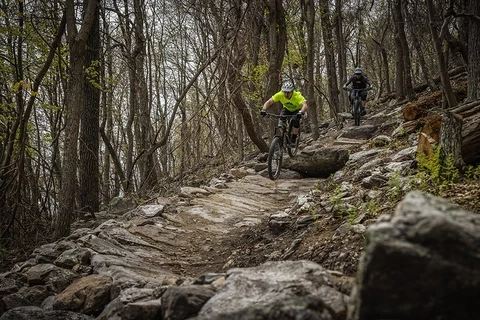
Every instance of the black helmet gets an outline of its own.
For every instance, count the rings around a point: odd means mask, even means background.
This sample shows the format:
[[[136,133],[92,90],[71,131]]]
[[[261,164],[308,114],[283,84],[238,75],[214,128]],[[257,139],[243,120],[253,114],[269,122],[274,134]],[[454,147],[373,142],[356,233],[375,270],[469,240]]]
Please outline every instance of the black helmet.
[[[358,67],[357,67],[354,72],[356,74],[362,74],[362,69]]]
[[[292,92],[294,90],[294,86],[292,82],[290,81],[285,81],[282,85],[281,90],[285,92]]]

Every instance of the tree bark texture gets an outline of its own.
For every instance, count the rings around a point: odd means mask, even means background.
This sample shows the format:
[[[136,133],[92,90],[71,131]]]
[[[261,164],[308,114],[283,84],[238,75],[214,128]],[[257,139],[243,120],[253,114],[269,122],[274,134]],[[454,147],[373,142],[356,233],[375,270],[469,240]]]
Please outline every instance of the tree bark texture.
[[[410,56],[410,51],[405,30],[405,15],[403,11],[402,2],[406,7],[406,2],[401,0],[395,0],[394,7],[399,7],[394,10],[400,15],[397,18],[397,28],[399,39],[403,53],[402,54],[404,61],[404,79],[405,93],[408,100],[411,101],[415,99],[415,94],[413,90],[412,77],[412,66]]]
[[[66,236],[70,233],[70,227],[73,220],[75,206],[77,167],[79,127],[83,102],[84,72],[83,68],[85,59],[86,49],[86,45],[91,28],[95,19],[96,1],[89,1],[80,30],[76,30],[76,19],[73,0],[66,0],[66,6],[68,43],[70,48],[70,76],[67,87],[66,94],[66,117],[64,134],[63,167],[62,178],[59,199],[59,210],[54,222],[54,238],[60,238]]]
[[[458,104],[449,79],[447,66],[446,63],[442,48],[442,40],[439,35],[436,26],[436,18],[433,5],[432,0],[426,0],[428,12],[430,29],[437,57],[438,65],[440,72],[440,77],[443,88],[444,93],[450,108],[451,107],[454,107]]]
[[[343,0],[335,0],[335,17],[334,19],[335,35],[338,48],[337,58],[338,62],[338,78],[341,85],[347,81],[347,73],[346,71],[347,67],[346,50],[345,39],[343,31],[343,19],[342,12]],[[342,94],[341,91],[339,97],[339,102],[340,106],[343,106],[343,110],[339,109],[345,112],[349,111],[348,102],[348,97],[346,92]]]
[[[315,141],[319,138],[319,134],[317,110],[315,98],[314,84],[315,84],[314,74],[315,42],[315,31],[314,27],[315,17],[315,8],[313,0],[307,0],[305,1],[300,1],[303,5],[303,16],[306,23],[307,29],[307,78],[308,82],[306,96],[307,94],[307,102],[309,107],[308,111],[312,132],[312,136]]]
[[[443,144],[447,146],[448,152],[455,151],[456,146],[461,146],[461,157],[466,165],[472,165],[477,164],[480,160],[480,101],[466,104],[448,111],[446,117],[435,113],[419,119],[405,123],[404,127],[407,132],[414,132],[420,128],[422,128],[419,139],[418,151],[423,153],[429,156],[433,156],[433,145],[438,145],[443,138]],[[455,125],[461,125],[460,138],[452,135],[458,133],[456,130]],[[450,123],[443,124],[445,117]],[[452,139],[452,142],[448,142],[444,139]],[[442,131],[444,129],[443,137],[441,137]],[[456,122],[460,122],[461,117],[461,124],[456,124]],[[457,142],[459,138],[462,142]],[[452,116],[453,119],[447,119]]]
[[[423,79],[430,89],[432,91],[439,89],[435,83],[432,78],[428,69],[424,54],[417,34],[418,30],[414,27],[419,24],[416,23],[417,17],[411,15],[410,11],[408,9],[408,4],[405,4],[405,14],[408,21],[408,29],[413,46],[418,56],[418,61],[420,65]]]
[[[82,113],[81,122],[79,148],[79,214],[84,217],[91,216],[100,211],[99,186],[100,179],[99,164],[99,129],[100,91],[98,87],[100,84],[100,51],[99,8],[95,12],[94,24],[88,38],[85,65],[85,69],[90,70],[85,74],[84,101],[84,109]]]
[[[269,99],[273,94],[279,90],[279,75],[282,69],[282,65],[285,54],[286,43],[287,39],[285,14],[282,2],[282,0],[266,0],[268,13],[267,12],[268,35],[268,63],[267,80],[265,100]]]
[[[468,81],[467,100],[472,101],[480,99],[480,20],[470,17],[468,25]],[[480,17],[480,6],[478,0],[469,0],[468,12]]]
[[[228,73],[227,84],[233,103],[241,118],[248,135],[254,144],[258,147],[261,152],[268,152],[268,146],[266,143],[256,131],[250,111],[241,93],[243,85],[241,81],[240,71],[244,65],[246,60],[245,44],[246,40],[239,33],[232,45],[231,55],[231,67]],[[241,8],[237,6],[237,14],[235,18],[239,23],[241,14]]]
[[[449,111],[445,111],[442,117],[442,127],[440,133],[440,141],[439,145],[440,149],[440,161],[442,166],[446,166],[447,160],[451,157],[453,161],[454,166],[458,169],[463,170],[465,166],[462,156],[462,117]]]
[[[401,101],[406,98],[405,77],[405,64],[404,51],[402,48],[402,42],[400,38],[400,33],[399,28],[400,22],[399,20],[401,16],[401,9],[398,13],[399,7],[396,3],[396,0],[392,8],[392,16],[394,27],[394,36],[396,52],[395,89],[395,95],[396,99]]]
[[[138,113],[139,138],[138,142],[141,152],[148,150],[150,146],[150,139],[152,135],[152,129],[150,113],[148,93],[147,89],[148,87],[145,72],[146,46],[146,42],[144,28],[144,23],[145,19],[142,1],[138,0],[133,0],[134,8],[135,23],[134,30],[135,46],[134,50],[135,54],[135,77],[134,82],[139,114]],[[139,159],[140,183],[140,192],[144,193],[155,188],[158,184],[158,179],[156,175],[155,167],[154,154],[149,153]]]
[[[331,113],[338,114],[339,111],[339,100],[338,98],[339,94],[336,69],[335,56],[333,45],[333,37],[331,19],[329,9],[328,1],[320,1],[320,13],[322,33],[324,43],[325,51],[325,58],[326,62],[327,76],[328,94],[331,106]],[[335,115],[331,114],[332,118]]]

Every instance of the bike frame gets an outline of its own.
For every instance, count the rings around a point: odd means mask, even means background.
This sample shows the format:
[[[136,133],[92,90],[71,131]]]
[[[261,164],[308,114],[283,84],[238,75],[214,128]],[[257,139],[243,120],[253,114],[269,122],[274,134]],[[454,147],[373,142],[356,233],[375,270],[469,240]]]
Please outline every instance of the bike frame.
[[[292,128],[292,120],[297,117],[295,116],[297,115],[279,115],[267,113],[267,117],[269,118],[273,118],[278,119],[277,125],[274,129],[274,136],[272,137],[280,137],[281,139],[281,143],[282,147],[286,145],[287,149],[290,142],[290,136]]]

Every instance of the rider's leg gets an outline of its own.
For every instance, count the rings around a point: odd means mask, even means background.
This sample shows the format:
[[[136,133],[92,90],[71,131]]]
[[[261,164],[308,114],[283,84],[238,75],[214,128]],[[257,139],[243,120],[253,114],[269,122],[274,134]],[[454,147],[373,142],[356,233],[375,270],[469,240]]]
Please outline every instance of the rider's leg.
[[[283,107],[280,113],[280,116],[285,116],[289,114],[290,112],[284,108]],[[278,124],[280,125],[284,125],[286,121],[286,118],[280,117],[282,118],[279,118]]]
[[[299,126],[299,120],[295,119],[293,119],[292,122],[292,129],[290,133],[290,143],[294,143],[298,134]],[[293,115],[297,113],[298,112],[293,111],[293,112],[288,110],[284,108],[283,107],[280,114],[285,116],[288,115]]]
[[[290,142],[294,145],[296,141],[299,132],[300,126],[300,120],[298,119],[293,119],[292,122],[291,136],[291,140]]]
[[[361,99],[362,97],[362,115],[366,115],[366,111],[365,106],[366,104],[367,92],[362,92]]]
[[[349,98],[350,106],[351,114],[354,115],[354,100],[353,91],[350,91]]]

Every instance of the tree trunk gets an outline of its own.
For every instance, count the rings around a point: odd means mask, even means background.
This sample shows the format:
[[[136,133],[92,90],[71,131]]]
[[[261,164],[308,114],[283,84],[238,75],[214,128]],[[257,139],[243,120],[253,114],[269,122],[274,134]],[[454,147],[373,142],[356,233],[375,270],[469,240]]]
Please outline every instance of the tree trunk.
[[[238,161],[240,161],[240,162],[244,160],[244,139],[243,120],[240,113],[236,112],[235,115],[235,120],[237,136]]]
[[[25,149],[28,136],[26,131],[28,118],[24,119],[25,103],[23,98],[24,84],[23,48],[24,44],[24,2],[18,2],[18,13],[19,11],[18,25],[14,27],[18,29],[18,37],[15,44],[11,43],[12,54],[14,55],[15,63],[12,67],[13,78],[15,83],[19,84],[15,94],[15,102],[16,108],[15,112],[17,116],[10,128],[5,131],[8,132],[5,150],[0,149],[3,158],[0,162],[0,211],[9,213],[8,221],[0,234],[0,239],[5,238],[13,237],[11,230],[14,225],[14,221],[18,220],[17,211],[22,207],[18,205],[21,197],[20,191],[23,184],[24,175]],[[20,139],[21,147],[18,161],[13,160],[18,137]],[[11,170],[17,161],[17,167],[17,171]],[[2,98],[2,110],[5,106],[3,96]],[[0,219],[0,226],[3,227],[2,222],[5,222]],[[18,136],[19,132],[16,130],[20,130],[20,136]]]
[[[102,92],[103,104],[102,117],[100,127],[100,135],[103,139],[105,135],[105,140],[110,141],[112,140],[113,124],[112,107],[113,109],[113,92],[108,85],[104,83],[103,86],[108,89]],[[109,202],[114,194],[112,188],[113,182],[110,176],[111,172],[111,153],[115,154],[114,150],[110,151],[107,147],[103,155],[103,168],[101,191],[103,203],[109,203]],[[102,73],[102,79],[113,79],[113,59],[111,47],[111,40],[108,36],[105,40],[105,55],[103,60],[106,67],[101,69]],[[109,27],[108,23],[104,22],[103,29],[106,34],[109,34]],[[124,176],[122,167],[118,166],[123,177]],[[120,175],[117,172],[116,176]]]
[[[404,51],[402,47],[402,42],[400,38],[400,30],[399,25],[401,24],[400,20],[401,14],[401,10],[396,3],[396,0],[392,8],[392,17],[394,26],[395,34],[394,36],[396,52],[396,62],[395,85],[395,94],[396,99],[400,101],[405,100],[406,96],[405,79],[405,62]]]
[[[242,70],[246,60],[245,45],[245,39],[240,34],[236,36],[236,41],[232,44],[231,57],[231,66],[235,66],[229,70],[227,80],[227,85],[234,105],[242,119],[246,131],[253,143],[258,147],[261,152],[268,152],[268,146],[266,143],[256,131],[250,111],[241,94],[243,84],[241,81],[242,78],[237,71]],[[237,23],[240,23],[241,9],[239,5],[236,9],[236,15],[235,19]],[[281,10],[283,13],[283,8]]]
[[[384,71],[383,78],[384,79],[380,79],[379,90],[378,96],[380,96],[383,91],[383,83],[385,83],[385,88],[387,92],[387,94],[391,94],[392,88],[391,90],[390,79],[389,64],[387,51],[383,44],[383,40],[382,38],[382,42],[376,41],[378,40],[373,39],[374,43],[378,46],[381,54],[381,64],[382,68],[380,68]]]
[[[343,0],[335,0],[335,15],[334,24],[336,41],[338,46],[337,61],[338,59],[338,79],[342,84],[346,82],[347,78],[347,74],[346,69],[347,69],[346,54],[346,48],[344,35],[343,30],[342,1]],[[345,92],[344,94],[340,93],[339,100],[340,106],[343,106],[343,110],[339,109],[341,111],[348,111],[348,94]]]
[[[133,0],[134,8],[135,23],[134,30],[135,46],[134,50],[135,60],[135,74],[134,83],[138,106],[139,146],[140,153],[148,150],[150,146],[151,130],[152,126],[151,121],[146,77],[145,72],[146,42],[144,32],[144,10],[143,5],[140,0]],[[158,185],[158,181],[155,169],[154,155],[151,153],[139,159],[140,183],[140,190],[142,194],[152,189]]]
[[[405,15],[402,9],[402,2],[406,7],[406,2],[401,0],[396,0],[395,5],[399,7],[398,10],[401,14],[398,18],[399,22],[398,28],[400,39],[401,47],[403,51],[404,64],[405,68],[405,77],[404,81],[406,95],[409,101],[415,100],[415,94],[413,89],[412,72],[412,66],[411,62],[410,55],[409,43],[408,43],[405,31]]]
[[[328,1],[320,1],[320,7],[321,25],[323,38],[325,49],[325,55],[327,74],[328,94],[331,106],[333,110],[331,115],[333,119],[339,111],[339,100],[338,98],[339,94],[336,71],[335,57],[333,45],[332,25],[331,25],[329,8]]]
[[[265,100],[269,99],[273,94],[279,90],[279,73],[282,69],[282,65],[285,54],[286,43],[287,39],[285,14],[284,9],[282,4],[282,0],[266,0],[267,5],[268,41],[268,63],[267,80]]]
[[[73,0],[66,0],[67,28],[67,33],[70,50],[70,75],[65,95],[66,103],[65,140],[64,142],[62,183],[59,196],[59,210],[54,222],[54,238],[60,238],[66,236],[70,233],[70,227],[73,220],[76,193],[77,153],[78,147],[79,125],[83,103],[84,71],[83,69],[85,58],[88,36],[95,18],[96,1],[89,1],[80,30],[81,31],[77,32],[76,25],[76,18]]]
[[[426,0],[428,12],[430,29],[432,36],[437,57],[438,65],[440,72],[440,77],[444,93],[450,108],[457,106],[457,101],[451,85],[449,77],[445,59],[442,48],[442,40],[437,32],[435,15],[432,0]],[[448,25],[448,21],[446,19],[444,22],[444,26]]]
[[[180,151],[181,149],[180,160],[179,173],[180,177],[184,176],[186,171],[189,166],[187,162],[189,161],[190,154],[190,150],[189,141],[190,141],[187,120],[187,116],[185,108],[183,105],[180,105],[180,116],[181,120],[180,137]]]
[[[311,125],[313,139],[316,140],[319,138],[318,119],[317,110],[315,99],[314,85],[315,81],[314,76],[314,64],[315,32],[314,24],[315,20],[315,9],[313,0],[308,0],[306,1],[301,1],[303,10],[302,11],[302,15],[306,23],[307,29],[307,78],[308,82],[307,97],[307,102],[309,107],[308,111]]]
[[[408,29],[413,46],[418,56],[418,61],[420,65],[423,79],[430,89],[432,91],[436,91],[438,88],[431,76],[426,62],[420,42],[418,38],[417,33],[414,27],[416,24],[414,20],[408,9],[408,4],[404,4],[406,18],[408,21]]]
[[[134,152],[134,121],[136,113],[137,106],[135,97],[136,95],[134,83],[135,81],[134,60],[132,57],[128,57],[128,74],[130,82],[129,92],[128,117],[125,129],[127,137],[126,165],[126,183],[125,181],[126,188],[124,191],[127,195],[132,193],[133,189],[133,180]]]
[[[467,101],[472,101],[480,99],[480,20],[470,17],[468,25],[468,78]],[[468,12],[479,17],[480,15],[480,6],[477,0],[469,0]]]
[[[455,114],[448,111],[445,111],[442,117],[442,125],[440,137],[440,162],[442,167],[448,167],[448,161],[452,161],[454,166],[459,170],[463,170],[465,166],[462,156],[462,118],[458,115]]]
[[[88,38],[85,65],[85,70],[88,70],[85,76],[84,99],[84,111],[82,112],[79,147],[79,214],[84,218],[88,216],[94,218],[94,213],[100,211],[99,192],[99,183],[100,179],[99,164],[99,120],[100,98],[100,90],[97,88],[100,83],[100,65],[99,63],[100,57],[99,8],[95,12],[95,21]],[[85,0],[88,2],[93,0]]]

